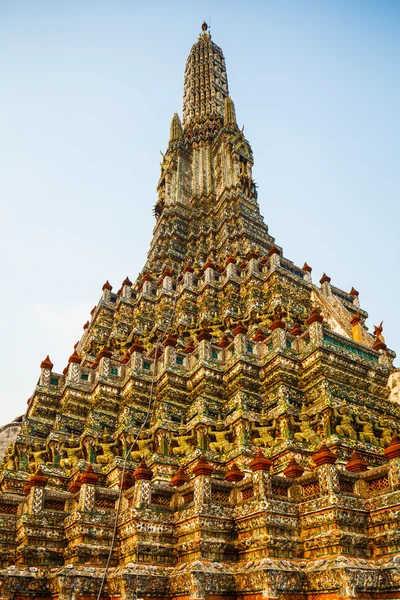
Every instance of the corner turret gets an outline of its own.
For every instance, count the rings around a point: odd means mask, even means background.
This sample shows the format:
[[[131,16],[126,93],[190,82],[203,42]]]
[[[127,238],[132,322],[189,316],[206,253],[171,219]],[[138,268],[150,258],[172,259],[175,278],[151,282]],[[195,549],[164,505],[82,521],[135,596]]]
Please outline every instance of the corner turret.
[[[237,127],[235,108],[234,103],[229,95],[225,97],[224,114],[224,126],[227,128],[233,128]]]
[[[175,111],[175,113],[172,119],[170,129],[170,136],[169,143],[178,142],[183,141],[183,133],[181,121],[179,115]]]

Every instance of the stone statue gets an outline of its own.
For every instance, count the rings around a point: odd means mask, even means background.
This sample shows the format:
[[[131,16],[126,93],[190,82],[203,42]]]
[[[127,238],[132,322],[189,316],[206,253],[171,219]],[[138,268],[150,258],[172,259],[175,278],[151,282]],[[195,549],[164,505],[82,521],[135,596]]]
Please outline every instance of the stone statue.
[[[362,430],[359,434],[359,438],[361,441],[370,443],[378,446],[378,441],[376,437],[374,432],[374,428],[370,418],[365,412],[359,417],[357,414],[355,420],[358,425],[362,426]]]
[[[76,466],[81,458],[83,458],[83,449],[82,442],[76,438],[72,437],[68,442],[64,442],[60,448],[61,455],[67,455],[60,459],[60,467],[70,469]]]
[[[128,459],[131,460],[140,460],[141,458],[145,458],[151,454],[151,448],[150,448],[152,441],[152,437],[146,438],[143,431],[136,443],[138,450],[134,450],[130,452]]]
[[[336,433],[341,436],[345,437],[349,437],[352,439],[357,439],[357,435],[356,431],[353,426],[353,418],[345,402],[341,407],[334,409],[334,414],[336,418],[340,420],[340,424],[336,426]]]
[[[5,468],[8,470],[12,470],[13,471],[18,469],[18,459],[16,451],[16,449],[13,443],[11,442],[6,452],[4,459]]]
[[[193,442],[196,442],[197,436],[195,432],[191,431],[189,434],[185,435],[171,436],[171,440],[178,443],[178,445],[172,449],[172,453],[176,456],[180,456],[184,455],[185,456],[189,454],[193,451]],[[179,431],[184,432],[186,428],[180,427]]]
[[[390,424],[388,419],[386,415],[384,415],[379,417],[378,422],[375,426],[378,431],[381,431],[381,435],[379,441],[380,447],[385,447],[389,445],[391,441],[394,431],[390,428]]]
[[[209,445],[210,449],[214,452],[223,453],[228,453],[235,446],[226,438],[233,433],[232,424],[226,432],[224,429],[224,422],[219,419],[216,424],[216,430],[208,429],[209,436],[213,436],[215,438],[215,442],[210,442]]]
[[[29,469],[32,474],[38,469],[41,464],[45,464],[47,462],[49,454],[48,448],[47,444],[45,449],[43,449],[39,440],[34,443],[34,447],[30,451],[30,456]]]
[[[101,454],[97,454],[97,458],[96,459],[97,463],[104,465],[111,463],[114,460],[116,452],[112,450],[118,446],[119,441],[112,442],[110,434],[107,432],[103,433],[102,441],[97,444],[97,448],[100,448],[102,452]]]
[[[308,415],[303,406],[299,415],[300,424],[295,421],[292,417],[291,420],[291,424],[299,426],[299,431],[294,434],[294,438],[298,441],[303,441],[312,444],[316,444],[320,442],[319,437],[312,427],[312,426],[317,424],[318,420],[318,414],[313,419],[309,419]]]
[[[253,437],[253,444],[257,446],[270,447],[275,443],[276,427],[276,419],[274,419],[272,425],[267,426],[266,424],[262,424],[267,422],[266,418],[262,416],[260,420],[261,422],[261,426],[256,426],[254,421],[251,426],[251,431],[255,431],[258,433],[258,437]],[[275,435],[270,435],[273,433]]]

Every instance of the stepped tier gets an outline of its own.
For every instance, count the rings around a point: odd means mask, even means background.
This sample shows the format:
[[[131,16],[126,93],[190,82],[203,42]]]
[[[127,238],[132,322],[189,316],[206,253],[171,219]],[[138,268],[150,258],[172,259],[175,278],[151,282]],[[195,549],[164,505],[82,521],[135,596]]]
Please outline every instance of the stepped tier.
[[[90,599],[145,598],[237,599],[397,598],[400,587],[400,440],[399,372],[393,368],[394,352],[386,348],[381,325],[369,334],[357,290],[341,291],[325,273],[318,283],[312,282],[312,267],[293,265],[270,235],[259,212],[251,148],[236,124],[235,108],[229,96],[224,56],[205,26],[190,54],[185,71],[183,122],[174,114],[157,189],[156,225],[146,264],[135,282],[126,278],[116,294],[108,280],[63,373],[56,373],[49,356],[41,363],[40,376],[18,435],[5,454],[0,475],[0,598]]]

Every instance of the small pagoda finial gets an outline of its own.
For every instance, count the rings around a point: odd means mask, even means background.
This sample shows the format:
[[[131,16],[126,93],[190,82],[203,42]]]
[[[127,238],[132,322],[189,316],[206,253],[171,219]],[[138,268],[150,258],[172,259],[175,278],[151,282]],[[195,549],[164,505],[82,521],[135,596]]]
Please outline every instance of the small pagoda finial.
[[[176,112],[173,117],[171,122],[170,131],[170,138],[169,143],[183,140],[183,133],[181,121],[179,116],[177,112]]]
[[[229,95],[225,97],[224,114],[224,126],[226,127],[233,126],[237,126],[236,116],[234,104],[232,100]]]
[[[204,21],[201,26],[202,32],[199,36],[199,40],[201,38],[211,40],[210,27],[206,21]]]
[[[54,365],[49,357],[49,355],[47,355],[45,359],[42,361],[41,366],[40,364],[41,369],[45,369],[52,370]]]

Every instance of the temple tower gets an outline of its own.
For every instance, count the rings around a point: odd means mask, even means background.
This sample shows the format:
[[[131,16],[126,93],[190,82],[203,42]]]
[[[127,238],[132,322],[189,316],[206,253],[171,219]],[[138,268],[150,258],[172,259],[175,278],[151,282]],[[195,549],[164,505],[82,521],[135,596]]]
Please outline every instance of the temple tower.
[[[251,147],[238,127],[223,55],[205,25],[186,62],[182,122],[177,112],[171,119],[169,144],[163,157],[154,210],[156,222],[146,264],[135,282],[126,277],[117,292],[107,280],[62,373],[56,372],[48,355],[41,363],[39,378],[15,441],[8,446],[0,473],[0,598],[63,600],[133,599],[251,600],[382,599],[400,598],[400,373],[393,366],[394,352],[386,346],[382,323],[370,333],[357,289],[341,290],[325,273],[315,283],[310,265],[296,266],[270,236],[259,211]]]

